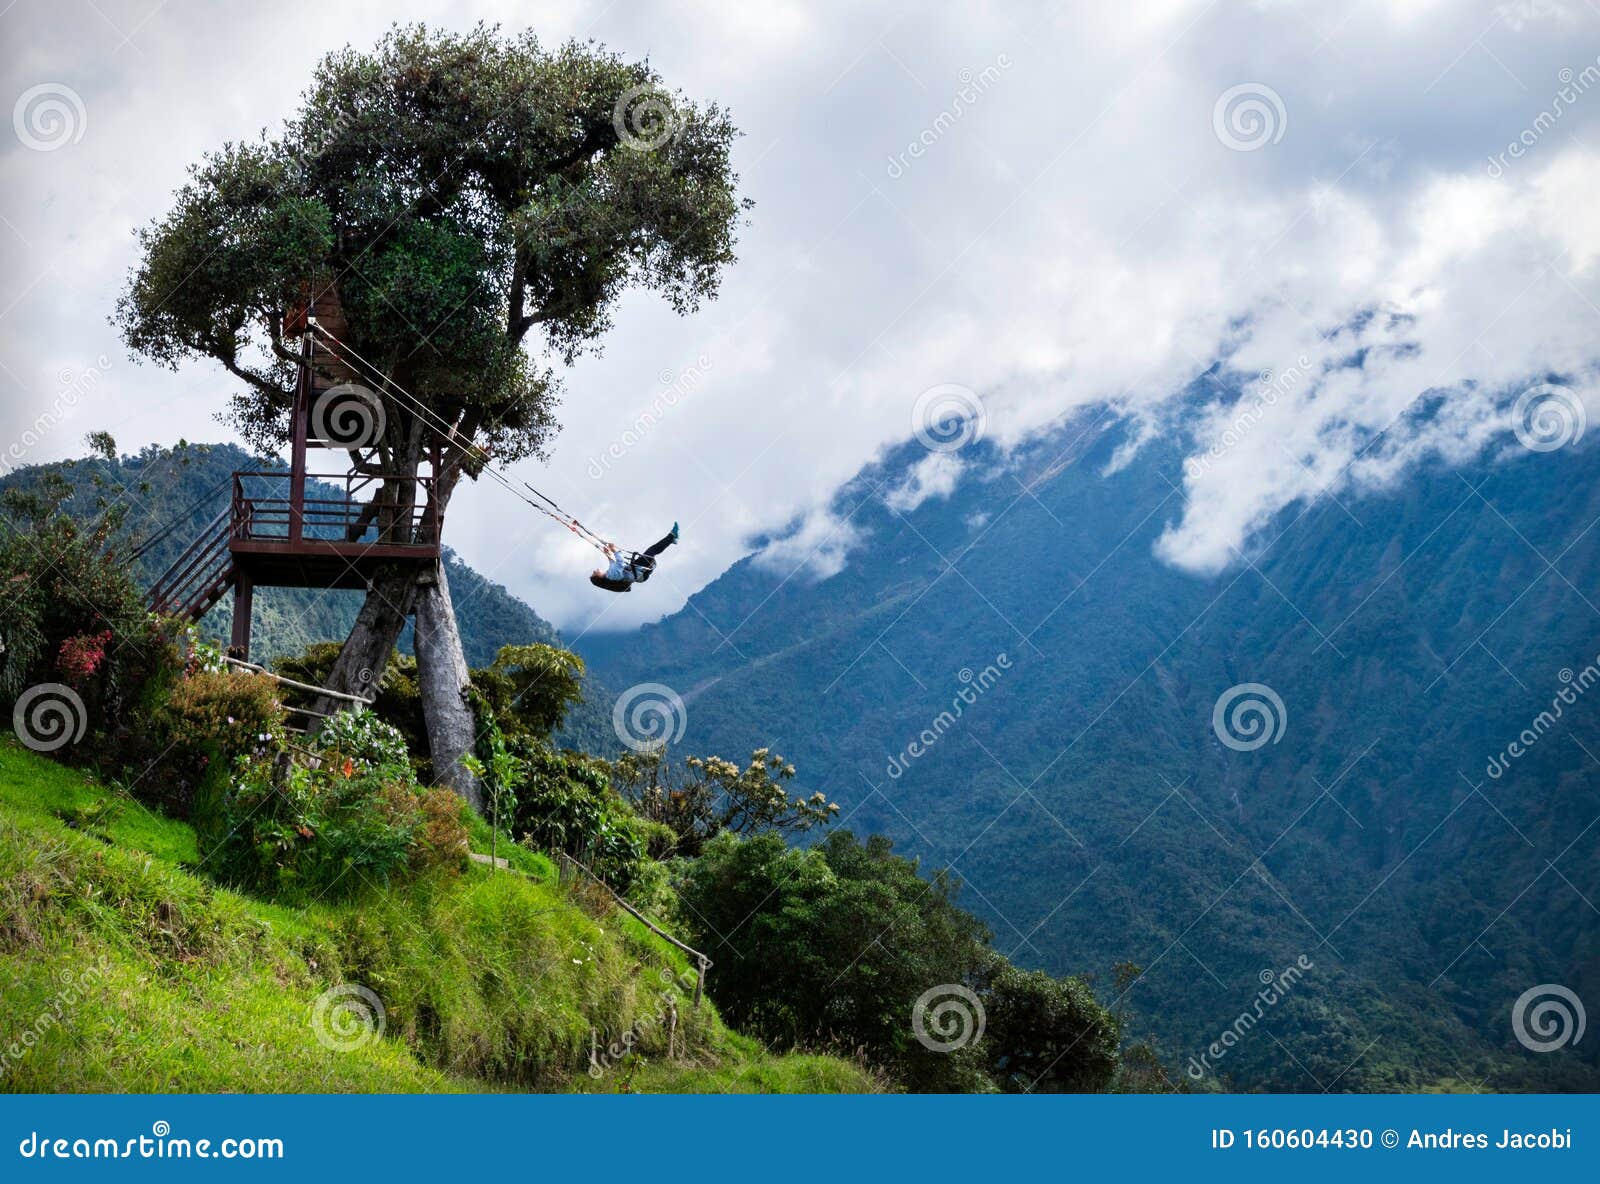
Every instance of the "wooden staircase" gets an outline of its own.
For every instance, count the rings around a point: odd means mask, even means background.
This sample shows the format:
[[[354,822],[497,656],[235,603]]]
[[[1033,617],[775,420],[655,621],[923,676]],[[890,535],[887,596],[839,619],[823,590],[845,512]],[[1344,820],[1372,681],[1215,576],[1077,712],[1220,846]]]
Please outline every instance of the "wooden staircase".
[[[199,533],[195,540],[152,585],[147,595],[148,608],[158,614],[197,622],[232,586],[235,575],[235,564],[229,547],[231,507],[226,507]]]

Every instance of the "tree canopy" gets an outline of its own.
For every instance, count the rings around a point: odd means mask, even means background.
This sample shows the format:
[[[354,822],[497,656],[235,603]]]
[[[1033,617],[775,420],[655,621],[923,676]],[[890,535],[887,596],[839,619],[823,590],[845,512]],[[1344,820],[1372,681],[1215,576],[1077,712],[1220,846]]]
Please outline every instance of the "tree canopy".
[[[286,440],[298,354],[284,338],[282,319],[314,283],[335,280],[348,324],[347,343],[455,428],[462,460],[471,440],[503,462],[540,453],[554,427],[555,362],[568,362],[605,332],[619,294],[633,285],[657,290],[680,312],[715,294],[743,209],[729,155],[736,130],[726,112],[667,91],[648,62],[629,62],[589,42],[545,49],[530,31],[509,37],[483,24],[462,35],[418,26],[395,27],[370,53],[349,48],[327,55],[281,134],[225,145],[195,166],[169,212],[139,233],[143,253],[114,318],[131,348],[164,366],[203,356],[218,361],[244,385],[232,402],[230,420],[255,447],[277,448]],[[384,465],[413,467],[426,433],[414,414],[385,394]]]

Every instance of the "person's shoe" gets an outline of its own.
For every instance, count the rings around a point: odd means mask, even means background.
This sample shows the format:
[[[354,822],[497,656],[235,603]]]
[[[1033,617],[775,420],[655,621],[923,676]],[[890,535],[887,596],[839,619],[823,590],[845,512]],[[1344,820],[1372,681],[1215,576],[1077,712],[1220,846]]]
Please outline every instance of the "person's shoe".
[[[675,542],[679,537],[679,524],[675,521],[671,531],[671,535]]]

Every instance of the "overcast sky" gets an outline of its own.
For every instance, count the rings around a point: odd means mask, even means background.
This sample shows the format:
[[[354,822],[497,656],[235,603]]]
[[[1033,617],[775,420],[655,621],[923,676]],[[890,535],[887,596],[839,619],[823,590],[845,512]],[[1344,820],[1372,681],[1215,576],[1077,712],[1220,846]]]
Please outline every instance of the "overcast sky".
[[[603,598],[584,581],[593,553],[493,489],[468,488],[453,503],[448,542],[568,631],[623,627],[670,612],[768,533],[800,525],[779,557],[828,574],[864,543],[825,518],[830,492],[884,446],[910,437],[932,410],[981,402],[983,432],[1006,444],[1090,401],[1117,400],[1152,431],[1192,434],[1188,508],[1158,544],[1163,559],[1199,572],[1224,568],[1274,511],[1326,489],[1353,493],[1394,479],[1424,455],[1459,456],[1507,431],[1506,395],[1558,377],[1548,411],[1598,420],[1594,369],[1600,326],[1600,10],[1591,3],[1154,3],[1124,4],[378,3],[14,0],[0,18],[4,96],[14,118],[0,133],[0,450],[6,466],[81,453],[83,432],[108,427],[123,446],[226,438],[214,417],[233,385],[218,367],[196,362],[175,374],[133,362],[106,321],[134,255],[133,230],[164,211],[187,166],[224,141],[278,128],[325,50],[372,44],[396,18],[463,28],[481,18],[650,58],[673,88],[728,106],[744,134],[735,155],[753,210],[719,302],[684,320],[645,294],[625,300],[604,351],[571,370],[552,461],[521,472],[607,534],[639,547],[680,519],[685,541],[646,590]],[[1219,358],[1253,379],[1247,418],[1234,406],[1175,423],[1170,397]],[[949,490],[961,477],[961,453],[934,452],[901,504]],[[1425,391],[1443,397],[1435,415],[1394,421]],[[1365,347],[1366,365],[1323,378],[1322,365]]]

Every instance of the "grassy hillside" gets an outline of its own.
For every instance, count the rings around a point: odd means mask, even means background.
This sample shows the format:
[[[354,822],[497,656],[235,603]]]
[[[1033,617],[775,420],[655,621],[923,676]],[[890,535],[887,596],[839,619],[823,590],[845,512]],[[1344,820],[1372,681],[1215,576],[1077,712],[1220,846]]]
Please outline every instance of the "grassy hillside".
[[[505,1089],[722,1092],[855,1092],[877,1088],[874,1078],[849,1062],[827,1056],[773,1056],[723,1025],[708,1001],[697,1010],[682,998],[676,1057],[666,1057],[666,1032],[651,1022],[687,968],[681,955],[624,914],[589,911],[555,880],[542,856],[518,852],[527,876],[483,868],[394,889],[373,885],[347,902],[289,909],[217,888],[200,873],[194,831],[7,740],[0,747],[0,1084],[10,1091],[410,1092]],[[325,1001],[341,987],[348,1002],[357,985],[382,1005],[384,1035]],[[592,1031],[603,1046],[636,1032],[635,1050],[594,1078],[587,1071]]]

